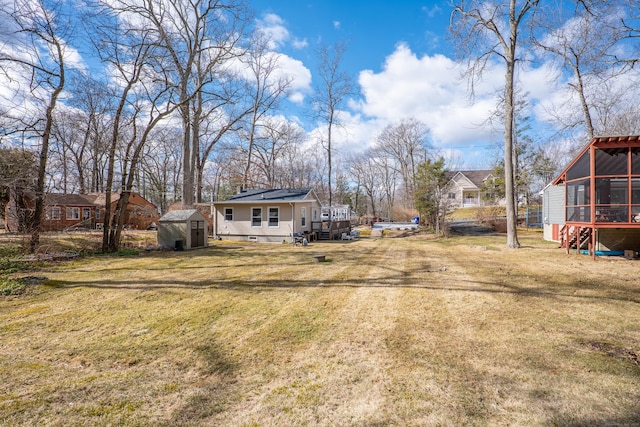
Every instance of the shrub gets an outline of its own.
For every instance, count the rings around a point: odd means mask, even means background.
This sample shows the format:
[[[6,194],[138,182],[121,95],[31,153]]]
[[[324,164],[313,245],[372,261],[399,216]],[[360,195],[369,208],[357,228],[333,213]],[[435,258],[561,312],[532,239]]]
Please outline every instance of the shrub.
[[[7,277],[0,277],[0,295],[5,296],[13,295],[17,295],[23,293],[26,287],[24,283],[18,280],[6,278]]]
[[[129,257],[138,256],[140,252],[137,250],[129,248],[123,248],[116,252],[110,255],[113,255],[111,256],[124,257]]]

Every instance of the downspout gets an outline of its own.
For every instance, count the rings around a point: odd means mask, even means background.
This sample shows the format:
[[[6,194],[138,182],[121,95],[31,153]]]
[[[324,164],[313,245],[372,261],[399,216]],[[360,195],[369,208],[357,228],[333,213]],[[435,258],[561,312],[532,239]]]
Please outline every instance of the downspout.
[[[291,236],[292,242],[296,241],[295,240],[294,233],[295,235],[295,206],[292,202],[288,202],[291,207],[291,231],[292,229]]]
[[[211,203],[210,216],[211,214],[212,220],[212,227],[213,225],[212,236],[215,241],[218,237],[217,228],[217,209],[215,208],[213,203]]]

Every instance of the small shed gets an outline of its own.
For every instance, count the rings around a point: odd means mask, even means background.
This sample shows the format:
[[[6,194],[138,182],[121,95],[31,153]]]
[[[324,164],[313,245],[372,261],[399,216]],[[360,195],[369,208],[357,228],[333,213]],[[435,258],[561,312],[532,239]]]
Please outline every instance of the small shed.
[[[185,210],[175,210],[169,212],[159,219],[157,240],[159,245],[180,250],[187,250],[199,247],[203,247],[207,246],[207,226],[206,219],[197,209],[189,209]]]

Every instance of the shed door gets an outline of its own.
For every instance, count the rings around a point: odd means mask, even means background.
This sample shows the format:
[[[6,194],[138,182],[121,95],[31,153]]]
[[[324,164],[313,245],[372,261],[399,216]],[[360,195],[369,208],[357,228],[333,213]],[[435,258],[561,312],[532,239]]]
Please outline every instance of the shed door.
[[[204,234],[204,221],[191,221],[191,247],[201,247],[205,246],[204,241],[205,237]]]

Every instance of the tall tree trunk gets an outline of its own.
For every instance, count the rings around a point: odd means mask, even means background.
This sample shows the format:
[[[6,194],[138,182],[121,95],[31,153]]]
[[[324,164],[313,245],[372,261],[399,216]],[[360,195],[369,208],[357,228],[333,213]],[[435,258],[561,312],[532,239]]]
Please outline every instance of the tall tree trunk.
[[[62,48],[59,43],[56,43],[57,53],[59,60],[59,79],[58,83],[50,97],[49,104],[46,109],[45,122],[42,138],[42,144],[39,157],[38,174],[36,185],[36,196],[32,231],[29,246],[29,252],[34,253],[40,242],[40,234],[42,227],[42,220],[44,211],[46,171],[49,147],[49,143],[53,124],[53,113],[56,106],[57,100],[64,87],[65,81],[65,75]]]
[[[517,25],[515,19],[515,14],[516,0],[510,0],[510,37],[508,43],[509,48],[505,53],[506,69],[504,95],[505,101],[505,118],[504,139],[505,187],[507,226],[507,247],[512,248],[518,248],[520,245],[517,236],[517,205],[515,202],[515,192],[513,154],[513,137],[514,111],[514,93],[515,55],[517,36]]]
[[[584,85],[582,75],[578,67],[574,69],[577,82],[577,89],[579,96],[585,120],[585,124],[588,134],[589,140],[594,139],[595,133],[590,112],[588,103],[586,99]]]
[[[329,202],[329,206],[333,206],[332,195],[332,146],[331,148],[332,142],[332,133],[333,115],[332,111],[328,124],[328,140],[327,144],[328,162],[328,184]]]
[[[192,207],[194,202],[194,173],[193,152],[191,132],[190,108],[189,103],[185,103],[181,108],[183,124],[182,147],[182,167],[183,171],[182,190],[182,202],[183,210]]]

